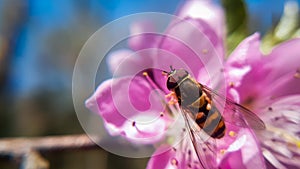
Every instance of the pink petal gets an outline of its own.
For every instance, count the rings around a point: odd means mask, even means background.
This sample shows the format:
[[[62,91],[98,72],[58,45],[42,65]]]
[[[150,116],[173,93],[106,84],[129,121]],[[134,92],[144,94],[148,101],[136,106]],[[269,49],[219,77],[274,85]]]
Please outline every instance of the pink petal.
[[[300,56],[298,53],[297,49],[300,48],[300,39],[295,39],[284,43],[276,47],[269,56],[263,57],[256,57],[259,55],[246,55],[240,59],[242,61],[237,62],[235,58],[230,58],[229,62],[231,65],[235,64],[238,70],[240,66],[241,71],[246,67],[250,66],[250,70],[240,77],[242,85],[237,88],[241,98],[241,102],[247,104],[251,103],[253,107],[257,108],[266,105],[264,100],[266,99],[300,93],[300,88],[298,87],[300,84],[300,77],[298,79],[300,63],[299,65]],[[243,53],[255,53],[254,48],[252,51],[247,51]],[[241,66],[245,63],[244,67]],[[253,101],[257,101],[254,104]]]
[[[147,169],[162,169],[171,168],[172,166],[171,162],[170,164],[171,159],[175,156],[175,152],[171,150],[171,147],[165,146],[160,146],[156,151],[153,156],[152,156],[148,162],[147,167]],[[177,166],[173,166],[174,168]],[[167,150],[169,151],[164,151]],[[162,152],[164,153],[161,153]]]
[[[243,40],[231,54],[227,61],[227,64],[233,66],[242,66],[246,64],[252,63],[252,62],[256,61],[262,57],[262,54],[260,50],[260,36],[258,33],[254,33],[254,34],[250,36]]]
[[[300,43],[300,37],[296,39],[290,40],[286,42],[282,43],[273,49],[273,50],[269,55],[268,59],[269,65],[274,67],[275,69],[271,72],[274,76],[274,79],[292,71],[296,72],[296,70],[300,68],[300,57],[299,53]]]
[[[134,52],[130,50],[125,49],[121,49],[113,52],[108,55],[107,62],[111,73],[116,76],[133,75],[134,75],[145,69],[152,67],[152,61],[150,57],[146,56],[145,52],[141,51],[142,52]]]
[[[167,127],[167,120],[164,118],[158,118],[157,115],[149,115],[150,113],[146,114],[140,114],[136,116],[130,118],[133,120],[128,121],[128,119],[122,127],[124,136],[133,143],[138,143],[149,144],[154,143],[159,141],[164,137],[165,131]],[[133,121],[135,122],[134,127],[133,125]]]
[[[286,96],[296,94],[300,94],[300,87],[299,89],[300,83],[300,78],[296,78],[295,76],[296,72],[292,71],[288,73],[277,78],[278,79],[273,79],[273,82],[269,80],[266,82],[268,86],[271,86],[268,89],[263,92],[263,96],[267,98],[277,98],[282,96]]]
[[[259,35],[260,34],[256,33],[247,38],[241,42],[238,46],[232,53],[228,59],[226,63],[227,82],[232,84],[236,87],[240,85],[241,81],[246,74],[251,71],[253,64],[259,65],[258,61],[262,58],[262,54],[259,48],[260,44]]]
[[[265,62],[265,69],[270,69],[270,72],[266,78],[266,84],[271,87],[267,90],[269,90],[266,94],[272,95],[274,97],[285,96],[291,94],[300,94],[300,87],[299,89],[300,82],[300,57],[299,53],[300,43],[300,38],[291,40],[281,44],[278,46],[270,53]]]
[[[260,169],[266,168],[265,165],[259,145],[253,135],[249,129],[242,129],[239,131],[239,135],[235,142],[232,143],[227,150],[226,154],[225,155],[220,164],[220,168],[240,169],[241,168],[249,169],[256,168],[262,168]]]
[[[213,29],[211,29],[209,25],[203,21],[189,18],[184,19],[176,21],[170,26],[160,44],[159,48],[166,51],[170,53],[169,56],[164,55],[160,55],[158,64],[163,64],[164,69],[168,70],[170,65],[177,69],[180,68],[184,68],[188,70],[194,77],[197,77],[199,73],[199,69],[203,68],[207,64],[212,61],[215,61],[219,63],[223,63],[223,54],[217,50],[220,46],[223,46],[222,41],[218,38]]]
[[[195,0],[191,0],[186,2],[180,10],[178,14],[178,16],[183,18],[187,17],[195,19],[200,19],[207,23],[216,33],[220,40],[225,39],[226,27],[224,20],[224,14],[223,9],[216,4],[215,4],[210,0],[201,0],[203,1]]]
[[[152,32],[155,32],[155,25],[153,25],[153,23],[145,21],[140,21],[142,22],[137,22],[132,25],[131,26],[130,30],[132,36],[129,38],[128,43],[130,48],[136,51],[149,48],[155,47],[157,46],[160,39],[160,36]]]
[[[120,134],[131,139],[144,137],[149,138],[157,138],[152,140],[154,141],[161,137],[162,133],[166,127],[167,120],[163,117],[160,116],[160,112],[164,111],[163,105],[158,97],[156,92],[154,92],[148,81],[141,77],[124,77],[116,79],[111,79],[104,82],[98,87],[96,91],[86,102],[86,107],[92,111],[99,114],[104,120],[105,125],[110,133],[113,135]],[[149,127],[150,127],[156,130],[150,130]],[[142,142],[147,142],[147,140],[142,140]],[[150,126],[145,126],[146,124]]]

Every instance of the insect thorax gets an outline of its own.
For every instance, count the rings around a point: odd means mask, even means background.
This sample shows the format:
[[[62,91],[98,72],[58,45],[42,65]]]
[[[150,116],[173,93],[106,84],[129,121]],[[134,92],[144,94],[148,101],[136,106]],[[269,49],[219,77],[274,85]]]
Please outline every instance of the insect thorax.
[[[179,104],[183,106],[187,106],[191,104],[201,97],[202,93],[202,90],[200,85],[195,81],[191,78],[187,78],[179,84],[179,86],[174,89],[174,93],[175,92],[177,97],[178,97]]]

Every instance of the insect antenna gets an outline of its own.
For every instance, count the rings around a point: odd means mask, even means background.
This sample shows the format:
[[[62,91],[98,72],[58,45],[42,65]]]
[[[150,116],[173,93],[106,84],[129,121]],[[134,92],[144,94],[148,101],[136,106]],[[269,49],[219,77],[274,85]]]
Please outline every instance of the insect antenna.
[[[164,76],[168,76],[169,74],[170,73],[166,71],[162,71],[162,75]]]
[[[171,71],[175,71],[175,70],[172,65],[170,65],[170,69]]]

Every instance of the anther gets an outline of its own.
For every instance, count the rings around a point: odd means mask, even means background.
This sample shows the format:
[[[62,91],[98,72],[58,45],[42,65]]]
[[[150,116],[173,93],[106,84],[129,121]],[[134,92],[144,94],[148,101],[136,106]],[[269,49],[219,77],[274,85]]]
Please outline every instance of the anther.
[[[236,136],[236,132],[232,131],[229,131],[228,135],[229,133],[229,136],[234,137]]]
[[[272,107],[268,107],[269,112],[270,111],[273,111],[273,108]]]
[[[208,53],[208,49],[203,49],[202,52],[203,54],[207,54]]]
[[[178,160],[174,158],[171,159],[171,164],[175,166],[178,166]]]
[[[230,82],[229,84],[229,88],[230,86],[231,88],[235,86],[234,82]]]
[[[164,115],[164,113],[162,112],[160,112],[160,117],[163,117]]]
[[[148,74],[147,72],[143,72],[142,75],[143,73],[143,77],[144,75],[146,79],[154,89],[159,89],[159,88],[156,84],[151,78]]]
[[[141,73],[145,76],[148,76],[148,73],[146,72]]]
[[[134,127],[136,126],[136,122],[134,120],[132,123],[133,128]]]
[[[221,149],[220,152],[223,156],[226,152],[226,150],[225,149]]]

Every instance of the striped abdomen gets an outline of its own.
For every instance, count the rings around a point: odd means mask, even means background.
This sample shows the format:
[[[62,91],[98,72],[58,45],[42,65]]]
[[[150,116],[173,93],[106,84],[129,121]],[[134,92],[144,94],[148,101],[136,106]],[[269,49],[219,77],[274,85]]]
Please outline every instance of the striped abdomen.
[[[218,110],[212,105],[211,100],[207,95],[202,89],[201,85],[195,80],[191,78],[184,78],[173,90],[176,94],[179,105],[184,109],[186,109],[194,115],[196,123],[209,135],[214,138],[222,138],[225,133],[225,124],[223,118]]]
[[[225,126],[224,120],[222,116],[216,107],[212,106],[212,107],[206,105],[210,104],[207,97],[205,93],[203,91],[203,93],[195,102],[188,106],[186,107],[194,114],[196,123],[209,135],[214,138],[221,138],[224,136],[226,127]]]

